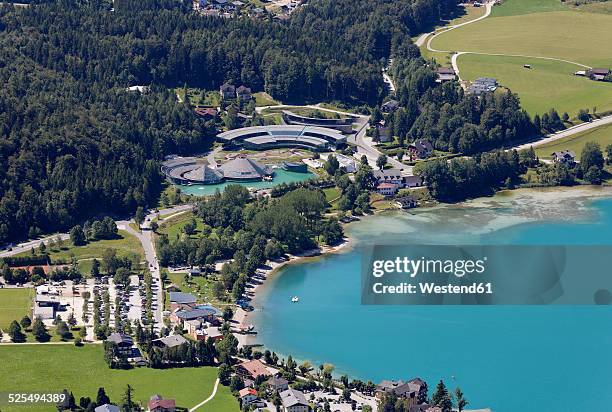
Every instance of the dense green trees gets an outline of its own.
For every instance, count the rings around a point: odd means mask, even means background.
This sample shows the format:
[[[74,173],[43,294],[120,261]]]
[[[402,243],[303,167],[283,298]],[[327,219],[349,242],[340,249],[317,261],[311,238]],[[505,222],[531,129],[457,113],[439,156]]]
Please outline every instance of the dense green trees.
[[[472,154],[498,148],[519,140],[524,140],[540,133],[540,128],[535,127],[526,112],[521,109],[518,97],[510,92],[504,93],[487,93],[480,97],[465,94],[455,82],[437,83],[434,65],[427,65],[421,60],[414,57],[414,52],[407,55],[398,55],[392,68],[394,80],[397,84],[397,97],[402,107],[388,117],[388,124],[403,145],[417,139],[425,139],[430,141],[436,149],[458,153]],[[551,115],[547,114],[547,120],[555,113],[554,119],[546,124],[554,131],[560,121],[557,112],[551,111]]]
[[[187,104],[180,104],[171,88],[185,85],[213,89],[226,81],[265,91],[284,101],[335,99],[372,104],[379,102],[385,90],[380,70],[392,54],[409,60],[418,57],[418,50],[409,37],[431,26],[445,13],[456,5],[457,0],[372,1],[368,0],[320,0],[298,10],[287,23],[266,20],[205,18],[190,12],[190,3],[164,0],[123,0],[112,3],[99,0],[63,0],[56,2],[34,2],[29,8],[0,7],[0,81],[4,87],[0,99],[0,162],[6,167],[0,168],[0,242],[68,228],[100,212],[126,213],[153,203],[160,190],[159,161],[168,153],[186,153],[207,148],[215,131],[194,115]],[[149,93],[126,92],[126,86],[150,85]]]
[[[520,173],[525,170],[525,166],[521,164],[519,154],[515,151],[506,152],[501,151],[482,154],[474,158],[468,158],[454,159],[449,162],[445,160],[437,160],[428,162],[416,169],[416,173],[423,178],[432,196],[440,201],[457,201],[472,197],[489,194],[497,188],[510,185],[517,180]]]

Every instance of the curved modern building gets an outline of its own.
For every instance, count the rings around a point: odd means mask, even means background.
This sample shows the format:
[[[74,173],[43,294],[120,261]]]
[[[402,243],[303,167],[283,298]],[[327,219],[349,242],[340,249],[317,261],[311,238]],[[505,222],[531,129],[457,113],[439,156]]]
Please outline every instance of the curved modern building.
[[[217,135],[218,139],[229,145],[241,146],[246,149],[255,150],[262,150],[287,147],[294,147],[303,148],[316,151],[328,151],[346,145],[346,138],[340,131],[332,129],[320,127],[293,125],[271,125],[269,126],[261,126],[249,127],[227,131]]]
[[[244,156],[240,156],[222,165],[218,169],[226,180],[242,181],[257,180],[261,180],[265,177],[273,176],[273,170],[267,166],[262,165],[255,161]]]
[[[270,167],[261,164],[244,156],[240,156],[216,168],[211,168],[210,166],[203,164],[201,159],[189,157],[186,158],[178,157],[167,160],[162,163],[161,169],[165,176],[172,182],[176,184],[216,184],[225,181],[259,181],[265,178],[273,176],[274,172]]]
[[[335,119],[331,118],[318,118],[302,116],[287,110],[282,110],[282,117],[285,123],[289,125],[295,125],[308,126],[323,127],[337,130],[343,133],[348,134],[352,133],[353,129],[352,125],[354,121],[352,117],[347,117]]]
[[[212,168],[207,165],[203,165],[195,169],[192,169],[187,172],[183,174],[183,178],[190,182],[196,182],[206,184],[214,184],[219,183],[223,181],[224,177],[223,173],[217,169]]]

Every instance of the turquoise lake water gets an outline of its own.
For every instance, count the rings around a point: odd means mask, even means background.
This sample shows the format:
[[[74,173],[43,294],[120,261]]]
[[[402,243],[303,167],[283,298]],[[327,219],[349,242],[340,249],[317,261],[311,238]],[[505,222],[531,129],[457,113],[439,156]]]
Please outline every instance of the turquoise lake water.
[[[262,189],[269,188],[284,183],[291,183],[305,181],[315,176],[312,172],[303,173],[288,171],[281,169],[275,169],[273,181],[254,181],[241,183],[237,182],[226,182],[214,185],[202,185],[180,186],[182,192],[188,194],[199,196],[205,196],[214,194],[217,189],[221,191],[228,185],[233,184],[239,184],[249,188]]]
[[[540,198],[523,193],[518,195],[498,196],[468,207],[452,207],[401,215],[371,217],[350,227],[350,232],[355,239],[355,246],[348,252],[322,258],[313,262],[288,266],[270,279],[256,299],[253,321],[259,330],[257,340],[278,353],[317,364],[327,362],[334,364],[337,372],[377,382],[383,379],[409,379],[418,375],[428,380],[431,390],[439,379],[444,379],[449,387],[461,386],[473,409],[491,407],[495,412],[568,411],[608,411],[612,402],[612,308],[599,306],[497,306],[481,307],[459,306],[361,306],[360,301],[360,245],[387,244],[417,239],[425,243],[456,244],[557,244],[612,245],[612,199],[558,198],[552,193]],[[300,304],[291,304],[290,299],[294,294],[300,297]]]

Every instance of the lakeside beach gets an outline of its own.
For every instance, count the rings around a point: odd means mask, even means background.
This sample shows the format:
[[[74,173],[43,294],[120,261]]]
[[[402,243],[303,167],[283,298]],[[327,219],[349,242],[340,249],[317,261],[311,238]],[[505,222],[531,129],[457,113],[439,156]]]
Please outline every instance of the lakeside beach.
[[[485,309],[460,307],[450,313],[448,308],[399,307],[365,308],[348,298],[360,289],[351,280],[359,277],[359,245],[369,242],[402,243],[407,238],[431,244],[442,238],[449,243],[466,243],[543,242],[550,236],[559,243],[567,241],[556,232],[572,234],[565,226],[570,225],[578,231],[590,228],[601,236],[576,235],[574,241],[581,242],[588,237],[591,242],[606,244],[606,231],[597,226],[599,218],[609,210],[594,205],[612,197],[612,188],[580,187],[573,188],[537,189],[520,189],[456,204],[413,210],[409,213],[387,212],[367,217],[347,226],[347,235],[351,240],[351,247],[329,256],[320,256],[313,260],[296,259],[275,269],[274,276],[268,277],[264,287],[258,285],[253,302],[255,312],[248,314],[248,321],[256,326],[259,334],[246,340],[250,344],[259,343],[283,356],[292,355],[297,359],[310,361],[314,364],[326,362],[337,365],[337,371],[362,379],[405,378],[421,375],[435,381],[456,371],[457,383],[471,391],[474,406],[492,407],[496,410],[511,410],[504,405],[505,397],[496,392],[501,404],[488,400],[494,397],[481,392],[471,376],[482,360],[465,358],[475,350],[468,345],[466,353],[451,361],[447,354],[440,353],[439,341],[456,334],[452,339],[478,346],[486,342],[498,345],[502,353],[512,341],[521,348],[527,343],[515,340],[526,332],[538,337],[544,329],[549,336],[525,354],[527,359],[548,358],[543,347],[563,333],[565,326],[556,326],[562,319],[593,339],[592,346],[612,337],[597,338],[595,329],[582,330],[612,316],[596,308],[581,308],[575,311],[544,307],[532,310],[522,307],[511,310],[504,308]],[[390,347],[374,359],[363,356],[363,349],[348,343],[363,341],[363,336],[358,332],[364,328],[389,329],[391,320],[415,327],[425,327],[425,336],[436,339],[429,349],[416,344],[408,354],[411,366],[402,361],[392,363],[389,356],[403,353],[393,342],[409,339],[404,328],[388,330]],[[482,335],[491,328],[498,329],[496,318],[509,321],[498,337]],[[490,376],[497,381],[494,386],[501,388],[508,384],[504,376]],[[288,298],[294,294],[300,294],[300,303],[292,304]],[[381,342],[372,341],[370,350],[381,350]],[[429,331],[433,326],[449,328],[438,333]],[[423,357],[414,358],[414,350],[423,351]],[[550,233],[557,225],[563,225],[563,230]],[[534,237],[533,232],[545,232],[542,238]],[[552,311],[563,311],[562,317],[555,316]],[[317,339],[325,335],[325,346]],[[488,354],[493,347],[485,347],[483,352]]]
[[[267,261],[266,267],[258,269],[256,275],[254,276],[255,282],[252,281],[247,284],[247,294],[253,303],[257,296],[257,292],[270,278],[287,265],[299,263],[305,263],[309,260],[320,258],[330,254],[343,252],[348,250],[353,243],[350,237],[346,236],[344,240],[337,245],[333,246],[323,246],[318,248],[305,251],[299,254],[290,254],[286,257],[282,259],[274,261]],[[238,330],[248,328],[250,324],[249,312],[238,306],[231,321]],[[255,335],[235,333],[240,348],[241,346],[257,344]]]

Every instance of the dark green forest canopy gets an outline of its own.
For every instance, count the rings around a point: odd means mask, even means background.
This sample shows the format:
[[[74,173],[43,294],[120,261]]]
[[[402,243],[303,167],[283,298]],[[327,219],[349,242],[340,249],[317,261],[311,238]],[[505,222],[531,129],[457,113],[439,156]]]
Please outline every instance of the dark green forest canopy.
[[[203,150],[211,143],[214,132],[194,116],[187,105],[178,103],[169,88],[186,84],[212,89],[227,81],[244,84],[286,101],[334,99],[372,104],[379,103],[383,93],[381,69],[391,55],[424,64],[408,37],[434,24],[443,12],[454,8],[457,0],[313,0],[284,23],[267,20],[203,18],[188,11],[190,4],[164,0],[116,1],[114,13],[107,1],[65,1],[33,2],[29,9],[0,5],[0,191],[0,242],[67,228],[98,213],[127,213],[152,203],[160,191],[159,161],[167,154]],[[149,94],[126,93],[127,85],[152,85]]]

